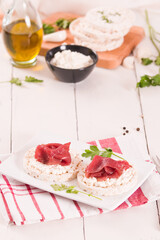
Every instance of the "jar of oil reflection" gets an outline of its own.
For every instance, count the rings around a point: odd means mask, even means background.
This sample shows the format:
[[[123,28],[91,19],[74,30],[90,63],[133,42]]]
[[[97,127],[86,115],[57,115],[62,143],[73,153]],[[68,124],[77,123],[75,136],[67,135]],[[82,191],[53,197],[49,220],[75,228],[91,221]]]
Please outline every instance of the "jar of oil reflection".
[[[12,64],[17,67],[28,67],[32,66],[36,64],[36,57],[40,50],[42,42],[43,34],[42,24],[39,16],[37,12],[28,0],[15,0],[13,7],[8,11],[3,20],[3,25],[2,30],[4,43],[8,52],[12,59]]]

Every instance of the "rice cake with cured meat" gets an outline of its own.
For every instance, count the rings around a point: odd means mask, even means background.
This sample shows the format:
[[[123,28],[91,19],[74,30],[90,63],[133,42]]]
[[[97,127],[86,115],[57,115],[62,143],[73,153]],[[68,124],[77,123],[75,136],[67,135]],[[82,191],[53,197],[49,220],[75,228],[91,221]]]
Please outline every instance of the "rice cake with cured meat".
[[[47,165],[40,162],[35,159],[35,152],[36,148],[31,148],[33,149],[28,150],[24,158],[23,165],[25,170],[29,175],[33,177],[44,181],[53,182],[64,182],[74,180],[72,179],[76,178],[78,171],[78,167],[80,163],[81,160],[80,160],[78,155],[73,153],[69,153],[71,154],[71,164],[66,166],[62,166],[58,164],[54,165]]]
[[[81,163],[79,167],[79,171],[77,175],[77,181],[80,188],[88,193],[95,195],[108,196],[114,195],[121,194],[128,191],[129,190],[134,186],[137,180],[137,177],[135,169],[132,167],[128,168],[128,169],[123,171],[122,175],[121,175],[117,178],[106,178],[108,179],[102,181],[98,181],[97,178],[93,177],[86,178],[85,172],[87,165],[88,164]]]

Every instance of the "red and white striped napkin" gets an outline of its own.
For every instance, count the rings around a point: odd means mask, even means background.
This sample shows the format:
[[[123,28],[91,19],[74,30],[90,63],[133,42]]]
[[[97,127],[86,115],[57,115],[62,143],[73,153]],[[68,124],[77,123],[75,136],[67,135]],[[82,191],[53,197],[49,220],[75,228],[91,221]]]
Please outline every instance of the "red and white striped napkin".
[[[89,206],[85,204],[61,197],[53,194],[19,182],[4,175],[0,175],[0,210],[5,220],[9,223],[20,225],[45,221],[61,219],[67,219],[71,218],[89,216],[99,214],[101,214],[108,211],[98,208]],[[140,205],[144,204],[148,202],[154,201],[160,198],[160,175],[155,169],[152,173],[142,186],[138,189],[123,203],[115,210],[122,209]],[[123,136],[122,137],[105,139],[97,141],[89,142],[92,144],[99,144],[103,147],[111,147],[114,152],[121,153],[121,146],[129,145],[129,137]],[[146,148],[141,137],[137,137],[138,145],[141,146],[142,160],[150,161],[147,152]],[[5,160],[8,156],[6,155],[1,155],[0,158],[1,161]]]

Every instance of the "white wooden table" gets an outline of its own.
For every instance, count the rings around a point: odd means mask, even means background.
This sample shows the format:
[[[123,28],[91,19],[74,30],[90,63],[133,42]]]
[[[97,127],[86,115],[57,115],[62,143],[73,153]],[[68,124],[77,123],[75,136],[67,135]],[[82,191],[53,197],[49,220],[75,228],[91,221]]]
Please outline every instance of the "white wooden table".
[[[160,87],[152,88],[146,88],[139,91],[136,88],[136,71],[129,70],[125,69],[121,66],[115,70],[108,70],[97,68],[94,71],[86,80],[76,84],[67,84],[57,81],[46,66],[45,61],[43,57],[38,57],[38,65],[30,69],[17,69],[11,66],[8,55],[5,50],[0,37],[0,80],[7,81],[14,77],[18,77],[23,79],[27,74],[44,80],[44,84],[26,84],[22,87],[15,86],[5,83],[0,85],[0,153],[8,153],[19,148],[24,144],[39,131],[52,129],[56,134],[65,135],[85,141],[113,136],[123,135],[123,127],[126,127],[130,133],[144,134],[146,143],[150,152],[160,154],[160,110],[159,106],[160,102]],[[119,239],[142,240],[160,240],[160,232],[158,202],[154,202],[143,206],[114,212],[91,217],[80,218],[69,220],[61,220],[18,227],[16,226],[6,226],[2,216],[0,214],[0,239],[5,240],[20,240],[37,239],[42,240],[54,239],[87,240],[102,239],[115,240]],[[141,25],[145,25],[140,15],[137,21],[141,20]],[[138,126],[140,128],[140,132],[135,131]]]

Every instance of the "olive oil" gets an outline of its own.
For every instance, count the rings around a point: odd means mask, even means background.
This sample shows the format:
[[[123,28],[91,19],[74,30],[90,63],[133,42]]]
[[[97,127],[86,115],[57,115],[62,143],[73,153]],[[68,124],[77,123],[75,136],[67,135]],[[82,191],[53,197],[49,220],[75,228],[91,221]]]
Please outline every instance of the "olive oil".
[[[4,42],[8,52],[12,58],[14,62],[20,64],[25,65],[25,64],[34,62],[40,50],[43,36],[43,32],[42,28],[39,28],[33,21],[29,21],[28,25],[23,18],[19,20],[11,23],[7,25],[3,28],[3,36]]]

